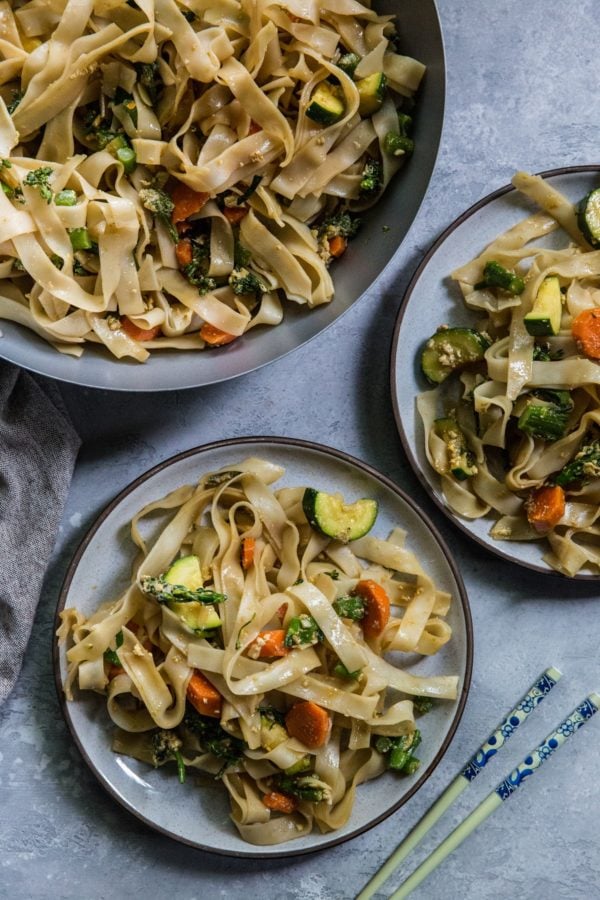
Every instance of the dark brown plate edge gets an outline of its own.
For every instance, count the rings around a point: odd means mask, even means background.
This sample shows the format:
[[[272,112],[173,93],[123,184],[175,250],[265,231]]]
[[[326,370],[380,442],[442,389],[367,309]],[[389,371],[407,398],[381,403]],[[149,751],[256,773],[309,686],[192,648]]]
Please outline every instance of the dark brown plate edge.
[[[473,215],[486,206],[500,197],[516,190],[512,184],[507,184],[490,193],[475,203],[453,221],[434,242],[413,273],[401,301],[394,328],[390,356],[390,387],[394,419],[404,452],[414,473],[429,497],[453,525],[488,552],[510,563],[561,581],[595,582],[600,581],[600,575],[588,574],[568,576],[554,570],[518,559],[508,552],[490,545],[470,530],[446,505],[437,495],[423,473],[404,430],[399,406],[395,375],[396,371],[394,363],[397,353],[402,322],[412,294],[424,270],[439,248],[454,231]],[[535,173],[544,178],[550,178],[573,174],[600,173],[600,165],[596,164],[560,167]]]
[[[444,540],[434,524],[410,497],[390,479],[368,464],[342,451],[316,442],[277,436],[245,436],[208,443],[177,454],[161,462],[137,478],[119,493],[100,513],[82,539],[66,571],[58,599],[52,635],[53,647],[52,651],[54,678],[60,709],[68,729],[83,759],[104,790],[122,807],[150,828],[178,842],[202,851],[228,857],[263,859],[278,859],[323,851],[343,843],[368,831],[393,814],[417,792],[438,766],[449,747],[463,715],[472,677],[474,640],[472,619],[466,588],[457,566]],[[428,767],[411,788],[394,806],[365,825],[345,835],[333,838],[318,846],[300,849],[286,849],[286,853],[231,851],[210,847],[188,839],[156,824],[142,814],[122,797],[99,773],[87,754],[72,725],[63,689],[60,668],[60,652],[55,633],[60,624],[59,615],[63,610],[71,583],[82,556],[102,523],[127,495],[163,469],[200,453],[228,447],[235,447],[251,444],[273,444],[319,452],[354,466],[385,486],[407,504],[426,526],[448,564],[457,586],[466,629],[466,654],[464,680],[454,716],[440,749]]]

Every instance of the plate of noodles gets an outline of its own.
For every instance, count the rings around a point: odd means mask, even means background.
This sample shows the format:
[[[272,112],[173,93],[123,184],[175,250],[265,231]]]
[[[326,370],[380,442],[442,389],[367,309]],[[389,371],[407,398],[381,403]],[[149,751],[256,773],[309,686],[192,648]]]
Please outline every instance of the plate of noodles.
[[[415,472],[439,507],[464,531],[497,555],[537,571],[590,580],[600,579],[600,235],[595,204],[600,201],[600,167],[578,166],[533,175],[518,171],[510,184],[483,199],[458,218],[432,247],[410,282],[396,326],[392,352],[392,386],[395,415],[403,444]]]
[[[341,452],[313,443],[271,437],[238,439],[207,445],[173,457],[136,480],[109,505],[86,535],[66,575],[57,610],[54,653],[57,688],[68,727],[85,760],[102,785],[123,807],[163,834],[201,849],[237,856],[283,857],[329,847],[365,831],[395,811],[421,786],[447,750],[466,703],[472,668],[472,630],[468,602],[460,576],[438,533],[408,497],[371,467]]]
[[[203,385],[243,374],[285,354],[326,328],[369,288],[391,260],[417,212],[433,169],[442,125],[445,87],[443,46],[434,0],[368,3],[306,3],[295,0],[259,7],[240,0],[201,6],[165,0],[132,3],[50,0],[41,13],[36,0],[7,5],[4,17],[4,60],[0,99],[0,355],[27,368],[68,382],[118,390],[150,391]]]

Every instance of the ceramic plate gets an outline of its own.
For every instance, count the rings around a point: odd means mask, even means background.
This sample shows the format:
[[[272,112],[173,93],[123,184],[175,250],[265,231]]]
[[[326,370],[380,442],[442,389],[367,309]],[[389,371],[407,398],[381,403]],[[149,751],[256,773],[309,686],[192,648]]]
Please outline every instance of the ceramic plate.
[[[242,841],[229,817],[229,799],[219,782],[195,784],[192,776],[181,790],[172,771],[157,769],[110,751],[111,726],[101,697],[83,694],[70,704],[63,700],[62,685],[66,670],[64,651],[54,649],[57,688],[67,724],[85,760],[106,790],[128,810],[155,829],[194,847],[229,855],[255,857],[286,857],[332,846],[364,831],[394,812],[420,787],[442,758],[458,725],[468,693],[472,662],[472,633],[468,602],[459,573],[438,534],[413,503],[394,484],[368,466],[340,452],[319,445],[277,438],[249,438],[206,445],[172,458],[136,480],[107,507],[85,537],[67,573],[56,612],[74,605],[88,615],[102,600],[117,595],[128,583],[133,557],[132,548],[126,538],[131,518],[143,505],[181,485],[196,482],[203,472],[230,466],[252,454],[285,466],[286,473],[279,485],[314,484],[326,490],[339,490],[348,497],[371,496],[379,501],[380,511],[373,534],[384,536],[395,523],[408,530],[410,546],[439,587],[452,593],[454,600],[449,617],[454,636],[437,656],[420,660],[409,668],[420,674],[458,674],[460,683],[457,702],[442,702],[420,721],[424,740],[418,752],[423,764],[415,778],[399,778],[389,774],[358,788],[355,806],[349,823],[340,831],[325,835],[315,833],[292,842],[268,848],[254,847]]]
[[[426,255],[409,284],[397,319],[393,340],[390,371],[394,413],[402,442],[414,471],[436,504],[463,531],[498,556],[537,571],[559,575],[541,559],[547,548],[545,542],[520,542],[496,541],[487,533],[495,520],[491,515],[472,521],[461,518],[446,505],[437,476],[427,462],[422,424],[416,410],[415,397],[428,388],[419,366],[420,351],[423,343],[441,323],[455,325],[473,323],[476,317],[465,306],[459,289],[449,278],[449,273],[478,254],[498,235],[531,213],[533,208],[529,201],[508,185],[484,198],[459,217],[441,236]],[[554,170],[541,173],[550,183],[574,202],[578,201],[589,191],[600,184],[600,166],[584,166]],[[565,235],[560,231],[547,238],[547,245],[564,246]],[[600,576],[584,571],[574,577],[596,581]]]
[[[277,359],[305,343],[329,326],[370,288],[393,258],[416,215],[426,191],[434,167],[442,128],[445,93],[444,48],[434,0],[405,0],[400,4],[390,0],[381,0],[375,4],[379,12],[396,15],[401,36],[401,50],[427,65],[427,72],[418,96],[414,133],[417,150],[404,171],[395,178],[389,189],[373,209],[363,216],[364,225],[342,263],[331,267],[336,292],[333,301],[313,310],[304,310],[293,303],[285,303],[285,318],[277,328],[256,328],[232,344],[216,351],[154,353],[144,365],[128,360],[116,360],[100,348],[90,347],[79,360],[61,354],[32,332],[12,322],[0,321],[0,356],[25,368],[64,381],[97,388],[128,391],[155,391],[194,387],[223,381],[249,372]]]

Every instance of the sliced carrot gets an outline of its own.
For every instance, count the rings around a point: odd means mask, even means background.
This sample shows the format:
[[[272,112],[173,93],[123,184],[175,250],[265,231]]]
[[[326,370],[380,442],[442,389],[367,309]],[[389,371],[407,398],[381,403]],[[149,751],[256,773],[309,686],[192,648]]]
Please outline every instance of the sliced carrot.
[[[200,714],[211,717],[220,718],[222,709],[222,697],[216,689],[200,671],[194,670],[187,687],[186,694],[188,700]]]
[[[262,796],[262,803],[270,810],[287,814],[293,813],[298,808],[298,802],[294,797],[277,791],[272,791]]]
[[[312,701],[301,701],[294,704],[286,715],[285,722],[288,733],[311,749],[323,746],[328,738],[331,724],[329,716],[326,710]]]
[[[273,629],[261,631],[253,642],[249,646],[247,655],[254,659],[264,658],[266,659],[281,658],[285,656],[289,653],[289,648],[285,646],[285,642],[286,631],[283,629]]]
[[[122,317],[120,322],[122,330],[132,339],[138,341],[146,341],[155,339],[161,332],[161,326],[155,326],[149,329],[144,329],[138,326],[129,319],[127,316]]]
[[[183,239],[178,242],[175,248],[177,261],[180,267],[191,264],[193,259],[192,242],[188,239]]]
[[[258,123],[255,121],[251,119],[249,127],[248,134],[251,135],[258,132],[262,130],[262,126]]]
[[[212,346],[221,346],[230,343],[235,340],[237,336],[228,333],[217,328],[209,323],[205,323],[200,330],[200,337],[208,344]]]
[[[578,347],[583,354],[594,359],[600,359],[600,307],[587,309],[578,314],[573,321],[571,329],[573,337],[577,343]]]
[[[387,593],[377,582],[367,579],[357,583],[352,593],[361,597],[365,603],[365,614],[361,622],[365,636],[369,638],[374,638],[381,634],[388,623],[390,616],[390,602]]]
[[[329,251],[333,257],[337,258],[341,256],[345,251],[347,247],[347,239],[342,236],[338,235],[329,239],[328,243],[329,245]]]
[[[184,221],[202,209],[210,197],[209,193],[195,191],[182,182],[178,182],[171,194],[171,198],[174,204],[174,208],[171,217],[174,224]]]
[[[287,603],[283,603],[277,610],[276,615],[282,624],[285,617],[287,611],[288,605]]]
[[[555,485],[543,485],[530,493],[525,505],[527,519],[533,529],[539,533],[544,534],[553,529],[563,516],[565,511],[565,493],[562,487]]]
[[[253,565],[256,546],[255,538],[251,537],[242,538],[241,547],[241,562],[242,568],[246,571]]]
[[[224,216],[230,224],[238,224],[248,213],[248,207],[244,206],[229,207],[225,206],[223,209],[223,214]]]

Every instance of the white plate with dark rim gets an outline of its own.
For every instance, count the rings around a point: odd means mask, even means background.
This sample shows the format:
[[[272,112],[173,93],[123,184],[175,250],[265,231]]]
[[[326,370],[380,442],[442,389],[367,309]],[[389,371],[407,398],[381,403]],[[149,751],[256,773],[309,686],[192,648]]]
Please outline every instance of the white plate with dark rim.
[[[474,520],[463,519],[448,507],[441,491],[438,477],[427,462],[422,424],[416,410],[415,397],[430,387],[421,372],[419,362],[422,345],[441,323],[453,325],[470,324],[477,318],[464,304],[459,287],[448,278],[451,272],[477,255],[496,237],[533,211],[534,206],[511,186],[507,185],[483,198],[454,221],[437,240],[419,265],[406,290],[394,329],[390,370],[392,398],[395,419],[403,446],[413,470],[435,503],[462,531],[499,557],[541,573],[564,577],[548,566],[542,558],[547,549],[545,541],[525,542],[495,541],[488,533],[495,520],[491,515]],[[590,165],[549,170],[540,174],[575,203],[600,183],[600,165]],[[547,245],[565,246],[565,236],[560,230],[547,239]],[[600,575],[587,569],[574,577],[580,580],[600,580]]]
[[[102,347],[90,346],[79,359],[61,354],[39,336],[16,323],[0,320],[0,357],[35,372],[63,381],[90,387],[122,391],[149,392],[197,387],[227,380],[248,373],[281,357],[315,337],[349,309],[378,279],[396,254],[418,211],[427,189],[435,164],[442,130],[445,99],[445,66],[443,40],[435,0],[405,0],[400,4],[392,0],[377,0],[375,6],[380,13],[396,15],[400,36],[400,50],[424,63],[428,69],[418,93],[414,116],[415,154],[373,208],[363,215],[364,225],[342,261],[331,267],[336,294],[330,303],[308,310],[290,302],[284,303],[284,321],[278,326],[253,329],[238,340],[222,348],[203,351],[168,351],[153,353],[144,365],[128,359],[116,360]]]
[[[65,651],[54,644],[54,672],[62,710],[70,731],[88,766],[113,798],[149,826],[181,842],[208,851],[241,857],[287,857],[331,847],[367,830],[394,812],[418,790],[444,756],[461,718],[471,679],[473,644],[470,610],[462,579],[439,534],[414,503],[396,485],[369,466],[341,452],[316,444],[277,437],[256,437],[217,442],[172,457],[144,474],[117,496],[87,532],[67,572],[58,602],[57,615],[64,607],[75,606],[88,615],[104,600],[119,594],[128,584],[135,549],[126,538],[131,517],[147,502],[160,497],[182,484],[195,483],[203,472],[228,467],[249,456],[261,456],[286,467],[282,485],[309,484],[328,490],[340,490],[347,498],[374,497],[381,507],[373,533],[385,537],[390,528],[398,524],[408,530],[408,544],[437,585],[454,596],[448,619],[453,629],[453,639],[435,656],[412,663],[406,668],[419,674],[455,674],[459,676],[458,700],[438,703],[419,723],[424,738],[418,754],[423,764],[414,777],[400,778],[389,773],[358,788],[353,814],[344,829],[325,835],[315,833],[291,842],[270,847],[255,847],[242,841],[229,817],[229,801],[224,788],[217,782],[191,777],[181,786],[170,767],[155,770],[142,763],[110,751],[111,725],[102,698],[95,694],[79,694],[73,702],[67,703],[61,690],[66,672]]]

